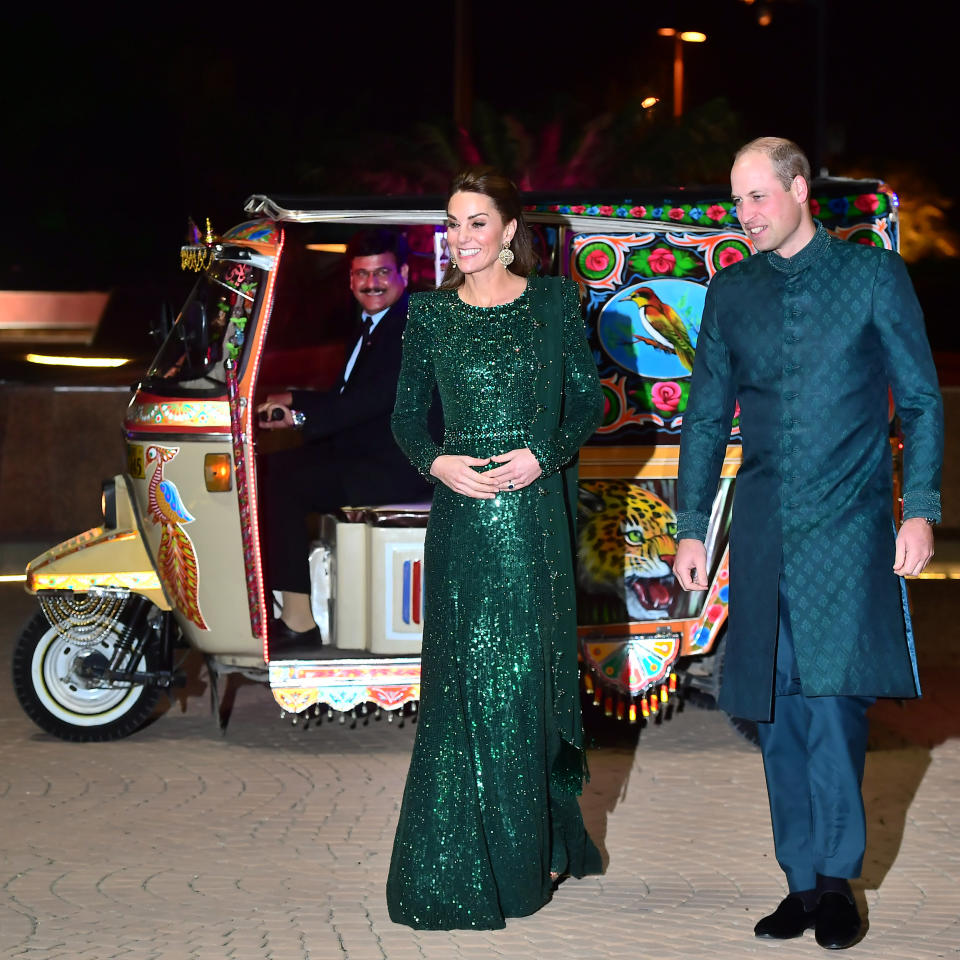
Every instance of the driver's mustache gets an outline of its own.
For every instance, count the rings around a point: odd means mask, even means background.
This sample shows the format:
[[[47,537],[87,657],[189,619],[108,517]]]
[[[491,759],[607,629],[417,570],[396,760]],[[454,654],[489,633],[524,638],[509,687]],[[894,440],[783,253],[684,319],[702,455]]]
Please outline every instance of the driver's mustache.
[[[386,288],[381,288],[365,287],[360,289],[359,293],[366,295],[373,293],[381,294],[386,292]]]

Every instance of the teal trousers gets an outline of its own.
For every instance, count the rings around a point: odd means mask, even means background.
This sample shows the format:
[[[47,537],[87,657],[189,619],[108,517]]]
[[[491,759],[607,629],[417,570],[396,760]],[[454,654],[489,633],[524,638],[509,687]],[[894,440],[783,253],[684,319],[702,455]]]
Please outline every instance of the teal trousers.
[[[805,697],[795,657],[786,597],[781,589],[772,721],[757,723],[766,778],[776,855],[792,893],[817,888],[817,875],[850,879],[860,875],[864,853],[866,826],[861,790],[868,733],[866,712],[875,698],[842,696]]]

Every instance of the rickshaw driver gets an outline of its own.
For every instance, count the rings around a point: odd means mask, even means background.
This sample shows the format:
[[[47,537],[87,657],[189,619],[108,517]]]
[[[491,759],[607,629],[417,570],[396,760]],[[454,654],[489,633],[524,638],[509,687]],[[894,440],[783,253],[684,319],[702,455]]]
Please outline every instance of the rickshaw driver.
[[[381,228],[361,231],[352,238],[347,249],[350,288],[360,308],[359,329],[338,383],[328,391],[297,390],[271,395],[257,407],[261,429],[300,429],[306,442],[301,446],[266,455],[264,503],[267,509],[266,539],[268,580],[282,595],[282,616],[270,624],[270,650],[281,653],[308,652],[321,647],[322,637],[311,612],[306,516],[310,513],[331,513],[346,505],[380,505],[393,502],[422,502],[431,499],[432,485],[419,475],[395,443],[390,426],[401,362],[402,336],[407,317],[408,245],[403,235]],[[283,419],[273,419],[278,410]]]

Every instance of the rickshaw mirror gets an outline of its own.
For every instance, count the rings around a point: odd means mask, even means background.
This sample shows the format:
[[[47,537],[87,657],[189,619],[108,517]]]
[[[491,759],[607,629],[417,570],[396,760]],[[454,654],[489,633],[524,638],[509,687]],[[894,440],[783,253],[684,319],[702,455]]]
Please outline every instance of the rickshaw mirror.
[[[230,453],[207,453],[204,458],[204,474],[206,489],[211,492],[229,492],[232,488],[232,469]]]
[[[185,365],[188,369],[200,371],[204,370],[209,343],[209,330],[208,317],[205,303],[200,300],[190,300],[177,326],[177,332],[184,349]]]
[[[162,345],[166,340],[173,326],[174,319],[173,310],[169,302],[164,301],[161,305],[160,310],[160,314],[155,324],[150,330],[151,336],[158,345]]]

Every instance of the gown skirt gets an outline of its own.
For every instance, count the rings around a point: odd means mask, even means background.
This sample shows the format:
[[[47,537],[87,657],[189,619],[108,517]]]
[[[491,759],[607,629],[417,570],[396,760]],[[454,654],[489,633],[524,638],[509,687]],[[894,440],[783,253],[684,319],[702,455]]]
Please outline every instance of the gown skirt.
[[[550,607],[550,581],[543,553],[543,535],[537,515],[538,484],[484,500],[467,498],[438,484],[425,542],[425,623],[422,654],[421,709],[387,885],[390,919],[420,929],[502,928],[507,917],[527,916],[542,907],[552,895],[551,872],[576,876],[601,872],[600,854],[585,832],[577,797],[551,787],[549,771],[561,745],[551,714],[552,697],[537,612]]]

